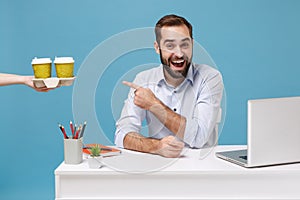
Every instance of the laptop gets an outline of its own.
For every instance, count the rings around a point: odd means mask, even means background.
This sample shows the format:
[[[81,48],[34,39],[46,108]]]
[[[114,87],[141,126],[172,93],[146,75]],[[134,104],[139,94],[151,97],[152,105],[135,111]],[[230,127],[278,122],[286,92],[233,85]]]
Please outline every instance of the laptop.
[[[274,98],[264,99],[248,100],[247,105],[247,149],[243,149],[235,151],[216,152],[216,156],[222,159],[226,160],[244,167],[257,167],[300,162],[300,97],[286,97],[282,98]]]

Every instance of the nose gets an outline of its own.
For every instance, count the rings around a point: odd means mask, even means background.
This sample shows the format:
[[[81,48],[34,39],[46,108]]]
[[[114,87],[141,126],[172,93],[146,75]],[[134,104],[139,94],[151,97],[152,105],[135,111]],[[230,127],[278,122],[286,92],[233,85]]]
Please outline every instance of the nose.
[[[174,55],[179,58],[181,58],[183,55],[183,53],[180,47],[181,46],[176,46],[178,47],[174,48]]]

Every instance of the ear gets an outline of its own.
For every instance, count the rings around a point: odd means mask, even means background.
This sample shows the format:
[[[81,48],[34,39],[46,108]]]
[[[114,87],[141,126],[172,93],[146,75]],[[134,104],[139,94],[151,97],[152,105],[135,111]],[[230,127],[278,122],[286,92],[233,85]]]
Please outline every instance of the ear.
[[[157,41],[154,42],[154,47],[157,54],[160,54],[158,42],[157,44]]]

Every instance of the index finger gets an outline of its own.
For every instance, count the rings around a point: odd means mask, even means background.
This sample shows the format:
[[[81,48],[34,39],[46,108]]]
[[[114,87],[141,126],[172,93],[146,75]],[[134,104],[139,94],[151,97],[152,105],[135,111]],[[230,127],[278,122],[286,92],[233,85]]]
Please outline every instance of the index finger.
[[[132,87],[130,88],[137,89],[139,88],[142,87],[134,83],[126,81],[123,81],[122,83],[127,86]]]

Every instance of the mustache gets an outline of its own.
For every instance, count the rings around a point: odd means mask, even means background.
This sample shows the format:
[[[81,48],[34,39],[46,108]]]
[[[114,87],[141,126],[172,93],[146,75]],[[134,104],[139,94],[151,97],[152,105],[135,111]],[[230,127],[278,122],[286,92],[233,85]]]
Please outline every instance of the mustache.
[[[161,62],[163,65],[170,65],[170,63],[173,59],[174,62],[174,60],[178,60],[182,59],[188,63],[189,61],[188,62],[188,57],[185,55],[181,56],[183,57],[178,57],[174,55],[172,55],[169,59],[164,61],[163,56],[162,58],[162,53],[161,49],[159,49],[160,55],[159,53]],[[169,63],[164,63],[167,61]]]
[[[173,61],[180,60],[182,59],[187,62],[188,61],[188,57],[185,55],[181,56],[183,57],[178,57],[174,55],[172,56],[168,59],[168,61],[169,63]]]

